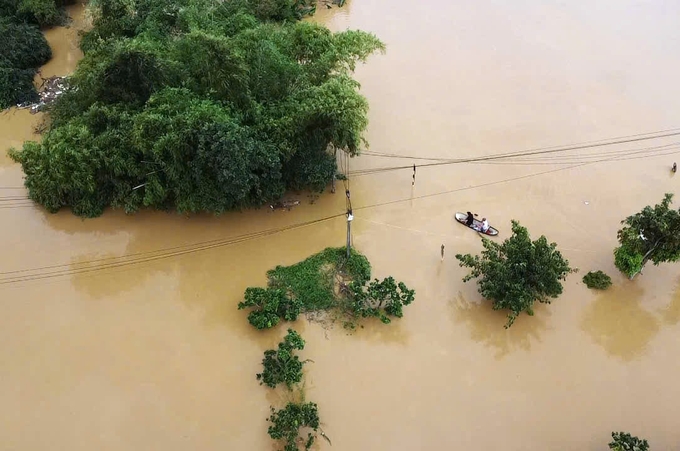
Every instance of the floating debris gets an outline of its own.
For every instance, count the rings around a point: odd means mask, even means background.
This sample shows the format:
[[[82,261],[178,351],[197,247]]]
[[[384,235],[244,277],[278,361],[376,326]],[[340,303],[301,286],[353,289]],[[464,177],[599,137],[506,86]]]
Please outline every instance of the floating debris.
[[[289,211],[291,210],[291,208],[300,204],[300,200],[295,200],[291,201],[280,201],[270,205],[270,207],[272,211],[281,209],[285,209]]]
[[[30,108],[31,114],[35,114],[45,109],[45,107],[54,101],[68,89],[68,77],[63,77],[54,76],[44,79],[39,89],[39,101],[34,103],[26,102],[17,105],[17,109],[23,109]]]
[[[345,5],[346,0],[322,0],[322,4],[324,4],[327,8],[331,9],[332,5],[338,5],[336,6],[341,7]]]

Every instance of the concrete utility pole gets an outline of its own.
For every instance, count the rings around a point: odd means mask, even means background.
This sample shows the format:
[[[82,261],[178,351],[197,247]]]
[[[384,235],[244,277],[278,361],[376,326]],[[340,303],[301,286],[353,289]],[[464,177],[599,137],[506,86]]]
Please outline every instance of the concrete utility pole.
[[[353,216],[349,189],[346,190],[347,204],[347,244],[346,242],[347,250],[347,258],[351,257],[350,256],[351,240],[351,221],[354,219]]]
[[[350,256],[351,240],[351,223],[353,219],[352,209],[347,210],[347,241],[346,245],[347,249],[347,258],[351,257]]]

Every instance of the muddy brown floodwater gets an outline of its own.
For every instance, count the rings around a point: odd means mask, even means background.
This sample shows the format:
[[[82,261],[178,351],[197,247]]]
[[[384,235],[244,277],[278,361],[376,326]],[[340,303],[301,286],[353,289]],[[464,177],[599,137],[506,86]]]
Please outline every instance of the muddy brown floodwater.
[[[581,151],[581,156],[519,164],[461,164],[419,169],[414,187],[408,170],[352,177],[351,190],[355,211],[353,244],[371,259],[377,276],[393,275],[416,289],[417,299],[403,319],[388,326],[371,323],[353,335],[300,321],[295,326],[308,341],[307,399],[318,403],[324,428],[336,450],[604,450],[612,430],[624,430],[649,439],[653,450],[671,449],[679,443],[680,390],[676,384],[680,373],[680,265],[650,267],[632,283],[614,271],[612,253],[619,220],[677,189],[680,179],[668,171],[676,155],[642,153],[640,158],[568,167],[616,151],[674,143],[669,139]],[[278,264],[290,264],[328,246],[343,245],[345,225],[342,217],[238,243],[235,237],[334,215],[344,209],[342,190],[288,211],[259,211],[189,218],[150,211],[128,217],[116,211],[86,222],[65,211],[51,216],[25,200],[21,170],[2,153],[0,157],[0,308],[0,433],[3,450],[272,450],[265,423],[270,404],[281,405],[281,396],[259,386],[255,378],[265,348],[275,346],[285,328],[262,333],[253,330],[235,306],[247,286],[265,284],[265,271]],[[350,0],[343,9],[321,10],[315,19],[335,30],[350,28],[374,32],[389,46],[386,55],[374,57],[356,73],[371,106],[368,136],[373,152],[446,158],[459,158],[602,139],[680,127],[678,3],[661,1],[537,2],[386,1]],[[535,317],[521,316],[510,330],[503,330],[504,313],[492,311],[463,276],[452,255],[481,249],[478,236],[453,222],[453,213],[469,209],[485,216],[507,238],[511,219],[519,219],[535,236],[546,234],[582,272],[599,268],[614,276],[614,286],[602,295],[588,291],[575,275],[566,283],[564,295],[549,306],[538,306]],[[83,11],[76,6],[74,27],[47,32],[56,57],[44,69],[43,76],[67,74],[80,57],[75,38]],[[3,150],[30,138],[39,116],[12,111],[0,115],[0,146]],[[351,161],[351,170],[410,164],[414,161],[366,156]],[[446,259],[440,263],[440,244],[446,244]]]

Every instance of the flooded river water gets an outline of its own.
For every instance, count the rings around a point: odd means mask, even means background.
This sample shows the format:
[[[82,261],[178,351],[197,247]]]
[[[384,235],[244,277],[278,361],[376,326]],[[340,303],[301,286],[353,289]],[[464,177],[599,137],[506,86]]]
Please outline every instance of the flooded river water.
[[[351,177],[354,245],[371,259],[377,277],[392,275],[416,289],[416,302],[405,310],[405,318],[388,326],[370,323],[352,335],[300,321],[295,326],[307,341],[307,399],[318,403],[324,429],[336,450],[604,450],[612,431],[624,430],[648,439],[653,450],[674,449],[680,442],[680,391],[676,385],[680,371],[680,265],[651,266],[633,282],[623,279],[612,265],[618,221],[679,187],[669,170],[675,154],[573,166],[610,152],[674,143],[670,138],[581,151],[581,156],[519,164],[457,164],[418,169],[415,186],[409,169]],[[256,332],[236,308],[245,287],[264,284],[266,269],[292,263],[326,247],[344,244],[344,217],[243,241],[237,237],[343,213],[342,190],[286,211],[259,211],[187,218],[153,211],[130,216],[115,211],[93,220],[81,220],[66,212],[49,215],[26,200],[20,167],[0,152],[0,357],[0,448],[11,450],[272,450],[265,423],[270,404],[281,405],[280,397],[256,382],[263,350],[275,346],[285,329]],[[321,10],[315,19],[335,30],[354,28],[375,32],[387,45],[387,54],[374,57],[356,73],[371,106],[368,138],[373,152],[439,158],[463,158],[618,137],[679,127],[680,7],[672,2],[601,1],[597,2],[490,2],[349,0],[343,9]],[[483,215],[507,238],[511,219],[519,219],[535,237],[545,234],[581,272],[566,283],[564,295],[549,306],[539,306],[534,317],[521,316],[510,330],[504,330],[505,315],[482,301],[452,255],[481,250],[478,236],[453,222],[453,213],[469,209]],[[75,39],[79,19],[72,28],[47,32],[55,57],[43,70],[43,76],[68,74],[80,56]],[[28,140],[40,118],[22,110],[0,114],[0,149]],[[614,286],[602,294],[586,290],[579,278],[590,269],[602,269],[614,277]],[[350,170],[413,164],[413,160],[365,156],[351,161]],[[440,244],[447,246],[445,260],[440,262]],[[78,20],[83,9],[71,10]]]

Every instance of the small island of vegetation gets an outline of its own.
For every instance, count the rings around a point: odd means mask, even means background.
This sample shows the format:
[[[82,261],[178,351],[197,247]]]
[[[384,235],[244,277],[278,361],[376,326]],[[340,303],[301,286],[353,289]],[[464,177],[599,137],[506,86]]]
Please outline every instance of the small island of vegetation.
[[[392,317],[403,317],[403,307],[411,304],[415,297],[415,291],[410,289],[402,282],[397,283],[392,277],[371,280],[371,265],[365,257],[352,248],[348,259],[345,248],[328,248],[292,266],[278,266],[267,273],[269,281],[267,288],[253,287],[246,289],[243,302],[239,303],[238,308],[243,309],[249,308],[248,320],[255,328],[262,329],[274,327],[282,320],[295,321],[301,313],[323,312],[334,313],[343,318],[346,326],[352,327],[359,318],[376,317],[386,324],[390,323]]]

